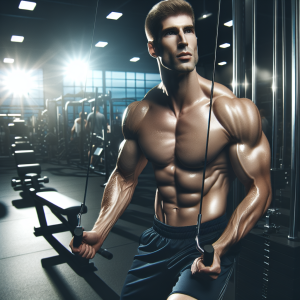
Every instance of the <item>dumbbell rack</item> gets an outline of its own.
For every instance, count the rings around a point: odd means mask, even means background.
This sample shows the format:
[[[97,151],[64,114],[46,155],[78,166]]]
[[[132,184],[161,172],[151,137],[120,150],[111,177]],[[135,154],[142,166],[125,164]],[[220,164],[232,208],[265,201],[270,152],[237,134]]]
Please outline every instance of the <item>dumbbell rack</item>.
[[[257,300],[264,299],[275,300],[279,299],[290,300],[300,300],[300,275],[299,271],[300,267],[300,242],[291,241],[287,239],[288,233],[288,228],[281,228],[279,233],[269,234],[264,234],[264,229],[254,229],[244,238],[240,254],[237,263],[236,288],[236,296],[235,300]]]

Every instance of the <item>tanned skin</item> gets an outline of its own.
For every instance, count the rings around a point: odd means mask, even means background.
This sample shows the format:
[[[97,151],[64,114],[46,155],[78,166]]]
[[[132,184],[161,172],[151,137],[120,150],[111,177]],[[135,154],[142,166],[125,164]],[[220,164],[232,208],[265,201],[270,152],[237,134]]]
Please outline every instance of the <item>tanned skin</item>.
[[[155,201],[155,214],[160,221],[171,226],[187,226],[196,225],[199,212],[209,108],[211,82],[199,76],[196,72],[195,66],[198,60],[197,41],[191,17],[183,14],[169,17],[162,22],[162,31],[159,39],[156,43],[148,42],[149,54],[157,59],[162,80],[161,84],[150,91],[142,101],[131,103],[124,114],[123,125],[124,141],[121,146],[116,168],[110,178],[104,192],[100,214],[92,230],[84,233],[82,245],[77,249],[70,244],[73,252],[87,258],[92,258],[105,240],[110,230],[129,204],[140,174],[149,160],[153,165],[157,186]],[[214,89],[203,202],[202,211],[202,223],[216,219],[226,213],[226,200],[234,174],[244,184],[247,194],[233,213],[223,234],[213,245],[215,252],[212,266],[205,267],[200,256],[194,262],[191,269],[193,274],[216,279],[221,272],[220,261],[222,256],[252,229],[255,224],[266,211],[271,201],[270,166],[270,150],[268,142],[262,131],[260,115],[256,106],[249,99],[237,99],[233,93],[225,87],[216,83]],[[195,299],[187,295],[173,294],[167,300]]]

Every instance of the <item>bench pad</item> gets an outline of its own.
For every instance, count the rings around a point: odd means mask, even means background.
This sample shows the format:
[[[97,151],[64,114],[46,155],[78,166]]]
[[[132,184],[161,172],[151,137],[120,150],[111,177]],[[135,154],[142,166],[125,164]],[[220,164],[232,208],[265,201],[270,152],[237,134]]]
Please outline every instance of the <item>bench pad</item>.
[[[80,212],[81,202],[54,191],[43,191],[45,192],[40,192],[36,193],[38,200],[40,200],[43,205],[45,205],[59,213],[63,215],[77,214]],[[87,211],[86,205],[83,212],[86,213]]]

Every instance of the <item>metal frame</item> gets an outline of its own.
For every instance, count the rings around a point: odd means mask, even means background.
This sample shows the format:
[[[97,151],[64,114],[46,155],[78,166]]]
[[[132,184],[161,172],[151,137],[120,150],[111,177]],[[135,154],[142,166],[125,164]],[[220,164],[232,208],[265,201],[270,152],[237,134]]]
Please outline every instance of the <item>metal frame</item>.
[[[291,66],[292,74],[292,88],[291,123],[291,189],[290,212],[290,222],[288,239],[297,241],[298,237],[299,209],[299,149],[300,151],[299,142],[299,107],[300,103],[299,94],[299,70],[300,72],[299,63],[299,37],[300,39],[299,21],[300,5],[298,0],[292,0],[291,18],[292,40],[292,68]]]

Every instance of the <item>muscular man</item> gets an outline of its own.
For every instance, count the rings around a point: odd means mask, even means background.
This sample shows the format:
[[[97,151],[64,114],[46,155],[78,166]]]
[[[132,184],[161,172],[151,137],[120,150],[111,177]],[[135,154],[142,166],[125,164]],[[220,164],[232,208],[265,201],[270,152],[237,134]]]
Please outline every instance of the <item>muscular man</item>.
[[[90,232],[85,232],[82,245],[72,251],[88,258],[92,258],[100,247],[115,223],[129,204],[140,174],[148,161],[152,162],[157,183],[155,202],[155,216],[153,226],[142,234],[137,254],[129,271],[122,292],[121,299],[154,299],[183,300],[198,299],[211,300],[222,299],[232,271],[234,257],[233,246],[247,234],[267,209],[271,200],[270,169],[270,148],[265,136],[262,132],[259,111],[249,99],[237,99],[231,91],[219,84],[215,84],[213,98],[211,124],[205,180],[200,239],[201,245],[212,243],[215,250],[213,264],[209,266],[203,266],[201,255],[196,249],[195,239],[201,192],[210,96],[211,82],[199,76],[195,69],[198,59],[193,10],[185,0],[160,1],[152,8],[147,17],[145,25],[150,55],[157,59],[162,82],[148,93],[142,101],[131,103],[124,114],[123,125],[123,132],[125,139],[121,146],[116,168],[112,174],[104,192],[99,218]],[[235,174],[244,185],[247,195],[238,206],[227,223],[226,216],[226,201],[230,185]]]

